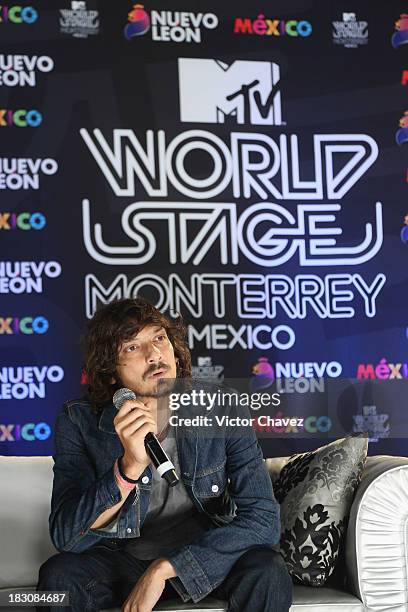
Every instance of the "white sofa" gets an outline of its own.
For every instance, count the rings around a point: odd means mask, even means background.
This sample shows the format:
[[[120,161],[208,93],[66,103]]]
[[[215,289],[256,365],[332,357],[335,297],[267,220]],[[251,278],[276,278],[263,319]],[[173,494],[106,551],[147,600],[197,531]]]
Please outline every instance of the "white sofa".
[[[290,612],[408,612],[408,458],[385,456],[368,457],[361,484],[358,489],[352,506],[346,544],[346,562],[350,590],[344,591],[328,587],[316,588],[295,585],[294,601]],[[52,457],[10,457],[0,456],[0,593],[7,593],[22,590],[35,589],[40,565],[50,556],[56,552],[49,538],[48,521],[52,484]],[[197,604],[182,604],[181,600],[158,605],[156,609],[163,611],[207,611],[220,612],[227,609],[225,603],[209,598]],[[286,463],[287,458],[266,459],[272,479]],[[15,612],[18,607],[0,608]],[[26,612],[35,608],[20,608]]]

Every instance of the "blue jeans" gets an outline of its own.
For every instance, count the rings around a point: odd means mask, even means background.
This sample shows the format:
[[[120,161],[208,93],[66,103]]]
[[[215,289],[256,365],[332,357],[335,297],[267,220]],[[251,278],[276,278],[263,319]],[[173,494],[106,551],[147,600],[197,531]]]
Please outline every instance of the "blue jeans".
[[[96,612],[103,609],[122,605],[139,578],[147,568],[151,562],[136,559],[120,547],[115,541],[106,540],[81,553],[64,552],[54,555],[40,567],[37,591],[70,591],[70,608],[56,607],[36,609],[57,612]],[[270,547],[253,547],[238,559],[222,583],[211,592],[211,596],[228,601],[228,612],[287,612],[292,602],[292,583],[281,555]],[[181,605],[182,599],[167,580],[165,589],[160,599],[179,599]]]

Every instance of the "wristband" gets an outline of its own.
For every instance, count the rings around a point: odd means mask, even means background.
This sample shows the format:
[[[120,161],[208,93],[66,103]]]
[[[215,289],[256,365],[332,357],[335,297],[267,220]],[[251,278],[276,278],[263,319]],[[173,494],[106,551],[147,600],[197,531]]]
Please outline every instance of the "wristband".
[[[128,477],[126,475],[123,471],[121,463],[122,457],[122,456],[117,459],[119,473],[122,479],[123,479],[127,482],[133,484],[137,484],[139,480],[135,480],[131,479]]]
[[[123,478],[119,467],[119,462],[118,458],[115,462],[114,467],[114,474],[117,484],[122,488],[126,490],[132,490],[134,489],[138,486],[135,480],[133,483],[127,479]]]

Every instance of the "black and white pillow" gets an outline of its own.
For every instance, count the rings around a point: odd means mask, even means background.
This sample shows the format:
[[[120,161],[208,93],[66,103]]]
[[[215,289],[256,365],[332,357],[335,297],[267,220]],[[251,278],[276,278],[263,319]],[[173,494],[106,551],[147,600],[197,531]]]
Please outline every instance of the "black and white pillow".
[[[367,454],[368,440],[364,433],[332,442],[311,452],[293,455],[281,471],[274,484],[275,495],[281,506],[281,524],[282,528],[280,548],[291,576],[305,585],[322,586],[334,571],[346,530],[349,513],[355,491],[360,481]]]

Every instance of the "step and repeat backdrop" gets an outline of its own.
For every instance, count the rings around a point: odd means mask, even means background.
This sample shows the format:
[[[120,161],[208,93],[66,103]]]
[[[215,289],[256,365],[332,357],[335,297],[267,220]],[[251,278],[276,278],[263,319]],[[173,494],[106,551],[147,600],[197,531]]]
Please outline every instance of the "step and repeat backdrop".
[[[145,295],[166,313],[181,312],[188,325],[195,374],[202,377],[249,378],[261,381],[279,379],[283,394],[309,392],[307,430],[330,436],[331,420],[312,413],[310,395],[323,393],[326,380],[355,379],[356,392],[345,392],[337,416],[349,431],[368,430],[371,453],[407,454],[408,446],[398,426],[407,406],[404,382],[408,377],[408,143],[408,20],[403,3],[299,1],[213,3],[152,0],[146,3],[51,0],[0,6],[0,246],[0,454],[47,455],[53,452],[53,422],[64,401],[83,395],[81,341],[86,322],[100,305],[116,298]],[[310,448],[309,440],[285,440],[283,425],[280,440],[262,439],[269,456]],[[398,393],[391,406],[369,390],[375,382],[395,380]]]

